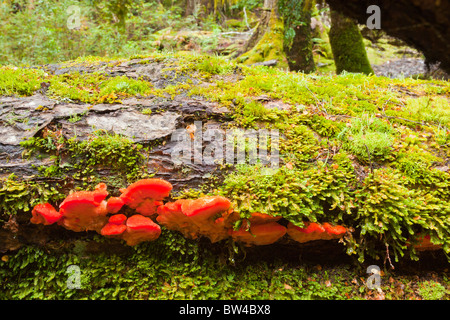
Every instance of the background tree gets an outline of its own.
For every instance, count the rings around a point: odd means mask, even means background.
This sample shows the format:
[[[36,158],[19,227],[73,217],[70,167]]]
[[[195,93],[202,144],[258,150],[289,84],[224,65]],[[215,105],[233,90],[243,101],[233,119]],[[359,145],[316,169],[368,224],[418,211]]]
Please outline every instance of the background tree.
[[[299,71],[307,73],[314,72],[315,70],[315,66],[312,49],[313,47],[311,27],[311,19],[312,11],[315,5],[315,0],[280,0],[280,5],[279,5],[284,21],[284,39],[283,46],[286,53],[290,71]]]
[[[336,67],[336,73],[342,73],[343,71],[359,73],[372,74],[374,73],[368,59],[362,36],[357,24],[356,20],[347,17],[336,11],[331,10],[331,26],[329,34],[330,43],[332,50]]]

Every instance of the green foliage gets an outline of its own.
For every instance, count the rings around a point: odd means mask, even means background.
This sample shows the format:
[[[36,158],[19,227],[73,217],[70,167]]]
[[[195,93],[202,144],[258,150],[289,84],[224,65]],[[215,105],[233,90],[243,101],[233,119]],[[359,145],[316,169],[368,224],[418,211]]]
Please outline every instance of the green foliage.
[[[215,75],[219,75],[229,73],[233,70],[234,67],[232,63],[227,60],[223,57],[217,56],[203,56],[201,61],[196,63],[194,67],[194,70],[202,71],[208,74]]]
[[[69,299],[108,300],[116,299],[125,300],[150,300],[185,299],[190,300],[227,299],[327,299],[334,300],[346,299],[350,296],[359,300],[358,286],[345,284],[349,278],[355,277],[354,272],[343,269],[338,273],[331,275],[325,270],[321,272],[306,265],[291,266],[281,261],[268,262],[260,261],[248,264],[227,264],[224,253],[213,254],[217,247],[206,246],[198,241],[187,240],[178,233],[164,231],[160,238],[153,242],[139,245],[135,247],[123,247],[116,253],[89,252],[88,248],[97,246],[117,244],[116,240],[104,239],[81,240],[68,244],[61,243],[60,249],[50,251],[31,246],[22,248],[0,261],[0,299],[16,300],[20,299],[61,300]],[[80,271],[81,289],[69,289],[67,283],[71,281],[67,268],[72,265],[78,266]]]
[[[416,98],[408,98],[405,102],[404,107],[399,110],[392,110],[387,112],[385,114],[400,117],[405,117],[411,120],[445,126],[450,126],[450,111],[448,107],[449,102],[447,98],[443,96],[432,97],[428,96],[421,96]]]
[[[113,135],[103,131],[96,131],[88,140],[80,141],[74,138],[67,140],[67,147],[66,151],[71,156],[73,165],[79,172],[80,175],[86,177],[92,174],[98,166],[102,166],[110,168],[113,172],[118,173],[129,181],[133,181],[144,175],[144,161],[145,157],[143,153],[143,146],[135,143],[126,137],[115,134]]]
[[[21,146],[27,149],[26,156],[29,157],[40,152],[51,155],[54,160],[54,165],[42,167],[38,168],[45,177],[69,174],[76,178],[88,180],[94,177],[98,168],[108,168],[114,175],[110,177],[110,184],[124,186],[128,182],[133,181],[146,176],[145,159],[145,154],[146,149],[140,144],[135,143],[126,137],[116,134],[110,134],[104,131],[98,130],[93,133],[87,140],[80,141],[76,137],[66,140],[62,137],[58,137],[50,135],[45,138],[34,137],[21,142]]]
[[[348,166],[342,166],[338,164],[345,159],[338,157],[339,161],[334,166],[320,165],[316,168],[312,167],[308,169],[289,169],[282,167],[275,169],[265,168],[259,165],[255,166],[242,165],[238,167],[237,171],[226,177],[223,186],[218,190],[222,195],[226,196],[232,201],[234,210],[240,213],[243,218],[254,212],[260,212],[275,216],[280,215],[286,219],[298,225],[302,225],[304,221],[342,221],[345,212],[351,215],[351,209],[354,205],[348,186],[352,184],[354,177]]]

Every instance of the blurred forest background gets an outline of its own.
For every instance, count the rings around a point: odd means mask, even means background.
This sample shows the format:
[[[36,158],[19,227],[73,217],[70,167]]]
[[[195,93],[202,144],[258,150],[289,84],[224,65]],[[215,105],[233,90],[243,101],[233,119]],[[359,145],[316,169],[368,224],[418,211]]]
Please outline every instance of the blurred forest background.
[[[352,72],[375,73],[390,76],[389,72],[383,69],[382,65],[392,59],[403,59],[399,71],[406,76],[423,74],[425,69],[421,54],[397,39],[387,36],[380,30],[372,30],[334,12],[322,1],[304,0],[103,0],[3,0],[0,7],[0,64],[37,65],[55,63],[90,56],[105,56],[114,57],[140,55],[156,51],[191,51],[224,56],[245,64],[263,63],[287,70],[306,72]]]

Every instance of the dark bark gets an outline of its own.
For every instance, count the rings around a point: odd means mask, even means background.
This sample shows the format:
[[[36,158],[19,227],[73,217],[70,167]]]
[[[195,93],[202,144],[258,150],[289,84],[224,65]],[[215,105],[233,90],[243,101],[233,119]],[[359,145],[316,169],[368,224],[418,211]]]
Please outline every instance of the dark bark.
[[[312,49],[313,45],[312,41],[311,22],[311,12],[314,1],[308,0],[306,1],[302,1],[302,7],[300,11],[300,18],[302,23],[296,24],[292,26],[287,26],[285,22],[285,28],[292,27],[295,33],[293,38],[288,45],[285,45],[285,49],[290,71],[298,71],[306,73],[310,73],[315,71],[315,66]]]

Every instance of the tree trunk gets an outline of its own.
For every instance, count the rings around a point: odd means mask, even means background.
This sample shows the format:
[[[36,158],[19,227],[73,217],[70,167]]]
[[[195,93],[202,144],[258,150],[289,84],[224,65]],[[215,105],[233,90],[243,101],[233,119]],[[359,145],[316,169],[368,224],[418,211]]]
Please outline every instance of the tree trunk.
[[[282,20],[279,16],[278,9],[278,0],[265,0],[265,7],[259,23],[256,29],[243,50],[236,54],[240,55],[237,59],[238,62],[250,65],[252,64],[270,61],[270,65],[275,65],[279,68],[287,69],[288,67],[286,56],[283,49],[284,29]]]
[[[301,2],[301,8],[298,12],[299,17],[294,17],[292,25],[286,25],[287,20],[285,20],[285,30],[288,28],[292,28],[294,35],[291,41],[283,46],[286,53],[290,71],[300,71],[306,73],[310,73],[315,71],[315,66],[312,49],[313,45],[312,41],[311,22],[311,14],[314,3],[312,0],[306,0]],[[302,23],[298,23],[299,20]]]
[[[278,12],[277,8],[278,0],[264,0],[264,5],[262,9],[263,11],[261,16],[260,21],[257,26],[251,37],[246,44],[243,52],[246,52],[252,49],[261,40],[264,35],[270,28],[270,22],[272,14],[278,16]]]
[[[200,0],[186,0],[185,16],[189,16],[195,14],[198,9],[199,11],[199,9],[201,2]]]
[[[374,73],[369,62],[361,34],[356,21],[341,14],[331,9],[331,28],[329,34],[330,42],[336,67],[336,73],[339,74],[345,71],[350,72],[370,74]]]

